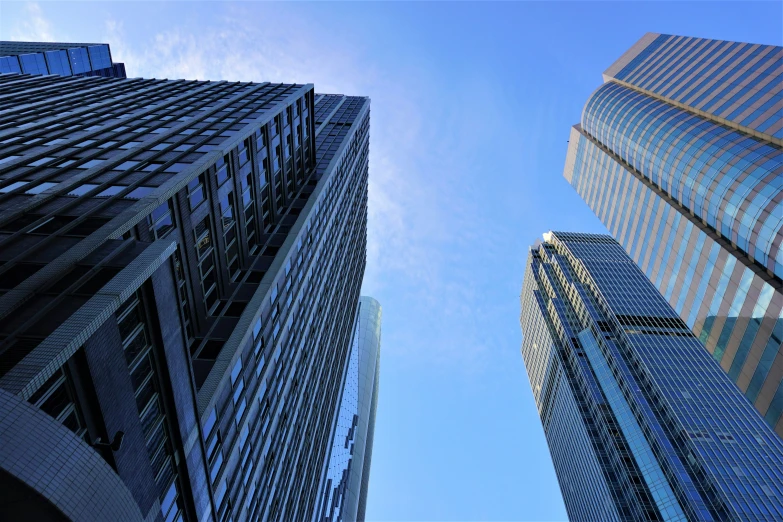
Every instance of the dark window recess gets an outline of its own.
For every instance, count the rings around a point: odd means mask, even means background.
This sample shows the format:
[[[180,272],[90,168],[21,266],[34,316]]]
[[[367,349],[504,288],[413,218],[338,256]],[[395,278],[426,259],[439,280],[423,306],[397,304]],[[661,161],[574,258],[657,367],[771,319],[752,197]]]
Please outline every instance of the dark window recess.
[[[23,263],[19,263],[9,269],[0,275],[0,289],[7,290],[12,289],[38,271],[44,266],[43,264]],[[0,265],[1,269],[5,265]]]
[[[15,220],[0,227],[0,231],[11,232],[16,232],[35,222],[43,216],[39,214],[27,214]]]
[[[105,267],[100,270],[84,284],[78,288],[78,290],[74,293],[90,295],[94,295],[98,291],[121,271],[121,268]]]
[[[39,234],[51,234],[56,232],[76,219],[74,216],[55,216],[50,218],[49,218],[29,231],[29,232]],[[74,235],[73,231],[68,234]]]
[[[226,342],[219,340],[210,339],[205,341],[202,347],[197,356],[198,360],[199,359],[215,360]]]
[[[116,315],[126,359],[130,373],[142,427],[160,499],[165,499],[173,486],[178,492],[179,486],[173,461],[171,457],[174,453],[172,444],[167,433],[164,407],[160,394],[161,387],[156,365],[153,361],[154,343],[149,333],[143,297],[139,291],[121,305]],[[173,520],[184,507],[180,504],[172,507]]]
[[[76,265],[66,274],[60,277],[60,279],[45,291],[48,294],[59,294],[63,292],[75,282],[88,272],[92,267],[81,265]]]
[[[235,317],[240,317],[242,313],[246,307],[248,303],[246,302],[242,302],[234,301],[226,308],[223,314],[224,316]]]
[[[32,404],[64,425],[79,437],[86,438],[87,434],[86,426],[80,409],[72,380],[68,369],[64,366],[57,369],[54,373],[31,397],[28,401]]]
[[[66,235],[86,237],[101,227],[110,220],[107,218],[99,218],[94,217],[86,219],[67,232]]]

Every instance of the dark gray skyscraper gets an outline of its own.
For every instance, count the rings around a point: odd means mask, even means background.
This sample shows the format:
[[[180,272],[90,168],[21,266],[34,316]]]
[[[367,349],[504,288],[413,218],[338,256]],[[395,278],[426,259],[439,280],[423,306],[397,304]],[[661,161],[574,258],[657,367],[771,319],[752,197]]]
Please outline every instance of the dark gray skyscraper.
[[[318,520],[325,522],[343,522],[364,521],[366,507],[379,383],[381,328],[381,306],[374,298],[362,296],[355,325],[348,369],[346,374],[338,417],[334,432],[328,472],[325,478],[324,492]]]
[[[554,232],[530,251],[521,298],[522,353],[570,521],[778,521],[783,519],[783,440],[776,436],[622,247],[609,236]]]
[[[783,53],[782,47],[656,34],[647,34],[604,73],[605,83],[594,92],[585,105],[580,123],[572,129],[564,175],[729,375],[775,430],[783,436],[783,166]]]
[[[305,520],[315,515],[329,458],[331,439],[348,359],[365,263],[370,102],[368,98],[314,94],[313,85],[41,76],[2,74],[0,78],[0,490],[24,518],[43,520]]]
[[[112,61],[109,44],[69,43],[35,42],[0,41],[0,73],[21,73],[37,75],[57,74],[63,76],[96,76],[126,78],[126,74],[124,64]]]

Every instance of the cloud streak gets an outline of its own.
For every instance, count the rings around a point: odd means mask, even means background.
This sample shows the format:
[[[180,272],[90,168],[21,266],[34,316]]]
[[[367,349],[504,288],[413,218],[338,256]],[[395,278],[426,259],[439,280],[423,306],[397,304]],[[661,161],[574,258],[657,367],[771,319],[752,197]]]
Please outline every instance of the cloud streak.
[[[44,16],[42,9],[37,2],[25,4],[24,9],[25,15],[21,21],[15,25],[11,33],[11,39],[21,41],[46,42],[55,41],[51,24],[48,19]]]

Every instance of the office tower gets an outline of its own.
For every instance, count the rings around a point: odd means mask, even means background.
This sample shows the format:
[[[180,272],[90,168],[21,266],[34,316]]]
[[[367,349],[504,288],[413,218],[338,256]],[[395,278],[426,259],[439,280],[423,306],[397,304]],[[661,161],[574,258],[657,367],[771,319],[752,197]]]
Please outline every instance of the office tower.
[[[360,301],[354,328],[349,364],[344,383],[338,418],[334,431],[328,472],[326,477],[320,511],[319,522],[343,522],[364,521],[366,506],[379,382],[381,326],[381,306],[374,298],[362,296]]]
[[[550,232],[529,253],[521,298],[522,353],[570,521],[715,521],[719,520],[770,521],[783,519],[783,442],[766,424],[662,296],[615,240],[605,235]]]
[[[162,520],[299,520],[311,516],[320,497],[365,264],[369,123],[369,98],[314,94],[313,85],[41,76],[5,74],[0,76],[0,403],[0,478],[25,497],[71,519]]]
[[[647,34],[604,73],[605,82],[588,98],[580,122],[571,131],[564,175],[719,363],[779,435],[783,435],[783,311],[783,152],[783,47],[664,35]]]
[[[63,76],[96,76],[126,78],[125,64],[112,61],[109,44],[67,43],[0,41],[0,73],[20,73],[36,75],[57,74]]]

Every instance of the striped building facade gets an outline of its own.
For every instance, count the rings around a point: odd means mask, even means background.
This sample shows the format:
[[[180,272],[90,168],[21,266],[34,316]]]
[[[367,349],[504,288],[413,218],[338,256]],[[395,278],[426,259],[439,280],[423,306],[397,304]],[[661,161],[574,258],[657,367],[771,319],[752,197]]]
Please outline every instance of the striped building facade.
[[[572,128],[564,175],[738,386],[779,435],[783,435],[783,233],[783,57],[782,47],[648,33],[604,73],[604,83],[593,93],[585,105],[580,123]]]

